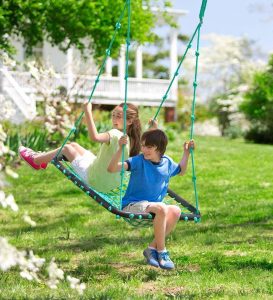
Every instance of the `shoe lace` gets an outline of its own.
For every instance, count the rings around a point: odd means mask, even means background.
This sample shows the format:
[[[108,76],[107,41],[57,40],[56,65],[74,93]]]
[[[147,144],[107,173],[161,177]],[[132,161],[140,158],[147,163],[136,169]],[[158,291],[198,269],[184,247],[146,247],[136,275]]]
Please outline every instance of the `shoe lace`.
[[[37,153],[31,149],[27,149],[25,152],[25,155],[31,157],[33,160],[35,157],[35,156]]]
[[[160,258],[166,261],[170,261],[169,252],[165,251],[167,252],[164,252],[160,253]]]
[[[152,257],[156,259],[157,259],[158,255],[157,256],[157,251],[153,249],[152,248],[150,252]]]

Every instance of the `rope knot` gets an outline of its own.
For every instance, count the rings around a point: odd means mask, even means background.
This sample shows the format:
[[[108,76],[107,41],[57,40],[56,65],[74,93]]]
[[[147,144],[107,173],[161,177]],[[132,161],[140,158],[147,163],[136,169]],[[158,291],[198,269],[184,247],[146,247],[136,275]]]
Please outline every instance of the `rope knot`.
[[[119,22],[117,22],[115,26],[115,27],[118,31],[121,27],[121,23]]]

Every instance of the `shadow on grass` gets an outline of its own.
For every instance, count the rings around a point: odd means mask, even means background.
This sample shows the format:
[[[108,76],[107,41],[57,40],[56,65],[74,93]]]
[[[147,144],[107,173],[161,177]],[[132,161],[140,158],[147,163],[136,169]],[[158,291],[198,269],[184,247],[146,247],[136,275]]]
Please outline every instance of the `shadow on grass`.
[[[255,228],[260,227],[261,229],[268,230],[272,230],[272,225],[268,224],[273,221],[273,219],[272,215],[264,215],[266,216],[259,217],[255,216],[255,219],[251,220],[247,220],[244,222],[233,224],[235,223],[229,224],[222,224],[219,222],[209,224],[205,221],[200,224],[197,224],[196,226],[192,226],[189,228],[185,228],[184,230],[185,234],[207,233],[215,233],[223,231],[228,229],[250,227],[254,226]]]
[[[204,267],[209,269],[210,270],[215,270],[221,273],[225,271],[231,270],[254,269],[258,269],[268,271],[272,271],[273,269],[273,263],[268,261],[264,259],[260,260],[256,259],[252,259],[245,257],[235,257],[229,258],[222,256],[218,255],[220,256],[213,256],[206,267],[205,265]]]

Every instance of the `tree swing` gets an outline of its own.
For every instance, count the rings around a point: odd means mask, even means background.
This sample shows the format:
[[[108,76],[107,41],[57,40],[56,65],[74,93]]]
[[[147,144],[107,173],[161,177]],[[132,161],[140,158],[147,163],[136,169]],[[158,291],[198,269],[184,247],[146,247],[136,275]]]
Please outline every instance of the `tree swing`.
[[[85,112],[82,112],[60,148],[58,152],[52,161],[53,165],[86,194],[110,212],[116,215],[117,218],[122,218],[132,225],[137,226],[150,225],[154,215],[149,213],[132,213],[122,211],[121,203],[122,198],[126,190],[128,182],[128,177],[125,173],[123,166],[120,175],[121,173],[120,187],[106,193],[99,192],[84,182],[68,163],[64,160],[61,154],[62,149],[80,124]],[[193,133],[195,114],[195,107],[197,82],[199,51],[200,32],[206,7],[207,0],[202,0],[199,16],[199,22],[193,34],[181,59],[178,64],[177,68],[164,95],[153,120],[157,118],[161,108],[168,96],[168,94],[175,79],[179,75],[179,70],[194,39],[197,33],[197,39],[195,55],[195,71],[193,85],[193,95],[191,117],[190,139],[193,139]],[[131,7],[130,0],[126,0],[120,16],[115,26],[115,30],[104,57],[102,64],[100,68],[90,95],[88,101],[90,103],[105,66],[108,56],[110,56],[113,43],[118,32],[121,27],[121,22],[127,9],[127,16],[128,14],[126,47],[125,84],[124,106],[123,108],[124,124],[124,134],[126,134],[126,121],[128,78],[128,65],[129,57],[130,35],[131,11]],[[195,207],[178,195],[173,190],[168,189],[168,193],[165,198],[166,202],[171,199],[175,201],[189,212],[181,212],[180,220],[188,221],[192,220],[198,223],[201,219],[201,215],[198,206],[198,197],[196,185],[196,180],[194,160],[194,152],[191,148],[192,177],[195,199]],[[124,145],[122,151],[122,163],[124,163]]]

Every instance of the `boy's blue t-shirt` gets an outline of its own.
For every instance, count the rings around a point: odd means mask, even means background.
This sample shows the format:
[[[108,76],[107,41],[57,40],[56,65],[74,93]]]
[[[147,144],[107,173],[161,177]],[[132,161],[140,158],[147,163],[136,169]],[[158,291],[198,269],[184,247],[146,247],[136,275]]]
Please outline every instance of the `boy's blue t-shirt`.
[[[161,202],[165,196],[167,192],[168,184],[171,177],[176,175],[180,173],[181,171],[180,165],[176,163],[169,157],[165,155],[162,157],[159,163],[153,163],[149,160],[145,159],[143,154],[141,154],[130,158],[126,161],[128,165],[128,170],[131,174],[128,186],[125,195],[122,200],[122,206],[123,208],[132,202],[136,202],[146,200],[150,202]]]

